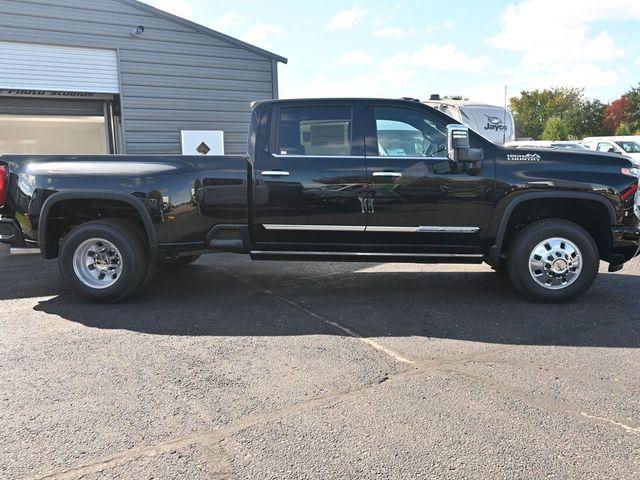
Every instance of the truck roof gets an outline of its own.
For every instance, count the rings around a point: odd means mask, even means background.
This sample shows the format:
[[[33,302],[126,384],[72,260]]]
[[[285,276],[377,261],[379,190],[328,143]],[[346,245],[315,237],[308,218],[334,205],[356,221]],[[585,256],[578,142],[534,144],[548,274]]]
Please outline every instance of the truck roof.
[[[305,98],[283,99],[271,99],[252,102],[252,108],[262,105],[286,103],[291,104],[329,103],[335,104],[338,103],[350,104],[369,103],[374,102],[378,103],[382,102],[387,103],[413,105],[423,105],[432,108],[430,105],[423,104],[411,99],[385,98],[366,97],[332,97],[328,98]]]
[[[436,105],[459,106],[487,107],[492,107],[505,108],[498,105],[494,105],[483,102],[476,101],[467,99],[442,99],[440,100],[426,100],[421,103],[429,105]]]

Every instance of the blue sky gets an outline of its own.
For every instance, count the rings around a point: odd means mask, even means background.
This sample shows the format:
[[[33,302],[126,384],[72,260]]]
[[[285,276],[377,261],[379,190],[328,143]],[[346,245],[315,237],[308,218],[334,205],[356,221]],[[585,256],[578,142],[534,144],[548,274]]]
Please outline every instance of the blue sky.
[[[585,87],[588,96],[611,101],[640,81],[640,0],[574,0],[470,1],[444,2],[412,0],[394,1],[357,1],[225,0],[145,0],[150,4],[287,57],[290,64],[280,66],[280,97],[372,96],[381,97],[411,96],[424,99],[431,93],[464,95],[477,100],[502,104],[505,84],[513,96],[523,89],[563,86]]]

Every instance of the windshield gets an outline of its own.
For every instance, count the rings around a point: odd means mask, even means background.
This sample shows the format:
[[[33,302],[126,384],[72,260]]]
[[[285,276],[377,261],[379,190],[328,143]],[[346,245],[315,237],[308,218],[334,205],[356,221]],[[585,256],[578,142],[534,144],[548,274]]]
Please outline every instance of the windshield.
[[[640,144],[636,142],[632,141],[619,141],[615,143],[622,148],[626,153],[640,153]]]

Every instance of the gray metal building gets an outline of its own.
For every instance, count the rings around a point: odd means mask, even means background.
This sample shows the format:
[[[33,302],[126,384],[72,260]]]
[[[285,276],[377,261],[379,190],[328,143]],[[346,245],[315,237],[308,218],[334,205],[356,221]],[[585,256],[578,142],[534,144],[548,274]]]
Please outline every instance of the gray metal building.
[[[140,154],[222,153],[232,154],[245,152],[250,103],[255,100],[278,98],[278,63],[287,63],[285,58],[134,0],[0,0],[0,153],[49,154],[123,153]]]

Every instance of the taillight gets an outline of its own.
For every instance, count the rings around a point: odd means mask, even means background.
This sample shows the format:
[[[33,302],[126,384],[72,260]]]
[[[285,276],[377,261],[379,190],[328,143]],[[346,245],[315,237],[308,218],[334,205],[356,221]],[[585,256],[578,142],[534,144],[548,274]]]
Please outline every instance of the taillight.
[[[4,165],[0,165],[0,207],[4,206],[6,200],[8,188],[8,167]]]

